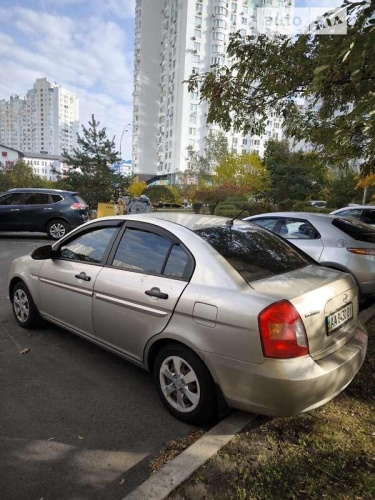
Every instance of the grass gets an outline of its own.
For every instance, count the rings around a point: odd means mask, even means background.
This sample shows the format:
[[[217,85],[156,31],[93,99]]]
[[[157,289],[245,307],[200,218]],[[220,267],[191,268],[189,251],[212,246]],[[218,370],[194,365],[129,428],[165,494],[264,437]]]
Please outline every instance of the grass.
[[[273,418],[259,417],[169,497],[174,500],[191,499],[237,499],[241,500],[254,499],[307,499],[371,500],[375,498],[375,318],[366,325],[369,332],[369,346],[367,358],[358,375],[345,391],[329,403],[314,411],[290,418]]]

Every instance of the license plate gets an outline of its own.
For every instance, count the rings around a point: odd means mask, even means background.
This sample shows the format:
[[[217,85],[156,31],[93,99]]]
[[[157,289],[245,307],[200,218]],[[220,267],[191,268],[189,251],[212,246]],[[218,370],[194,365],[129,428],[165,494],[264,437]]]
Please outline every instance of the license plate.
[[[334,313],[326,317],[327,334],[330,335],[334,331],[339,328],[347,322],[353,317],[353,304],[349,303]]]

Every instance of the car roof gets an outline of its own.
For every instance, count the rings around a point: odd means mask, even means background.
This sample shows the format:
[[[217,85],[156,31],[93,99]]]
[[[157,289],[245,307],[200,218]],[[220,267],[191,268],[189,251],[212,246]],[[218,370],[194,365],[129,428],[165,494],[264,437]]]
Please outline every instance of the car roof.
[[[222,226],[232,219],[231,218],[202,214],[196,214],[180,212],[149,212],[149,213],[121,215],[114,218],[117,220],[121,219],[128,220],[134,220],[144,222],[150,222],[154,219],[174,223],[185,227],[193,231],[200,229],[216,226]],[[249,223],[241,219],[237,219],[233,221],[234,226],[242,226]],[[109,217],[105,217],[102,219],[115,219],[111,216]]]
[[[293,212],[287,211],[285,212],[275,212],[258,214],[253,216],[247,217],[243,220],[251,221],[250,220],[261,217],[290,217],[308,219],[324,221],[331,221],[338,217],[337,216],[330,214],[310,212]]]
[[[72,191],[56,189],[48,188],[12,188],[7,191],[4,193],[21,192],[19,193],[26,192],[38,192],[52,194],[56,193],[57,194],[62,193],[75,194],[79,194],[75,191]]]
[[[335,212],[339,211],[340,210],[357,209],[366,209],[375,210],[375,205],[364,205],[354,204],[356,205],[351,205],[344,207],[341,208],[334,211]]]

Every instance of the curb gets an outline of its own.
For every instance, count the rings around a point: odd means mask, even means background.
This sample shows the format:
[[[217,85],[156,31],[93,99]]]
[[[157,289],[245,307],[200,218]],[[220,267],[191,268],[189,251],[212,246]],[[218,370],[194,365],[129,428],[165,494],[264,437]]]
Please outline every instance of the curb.
[[[198,469],[230,441],[248,424],[255,419],[257,415],[236,411],[230,414],[226,419],[220,422],[202,437],[172,460],[124,498],[121,500],[164,500],[179,486],[185,481]],[[365,323],[375,316],[375,303],[361,312],[358,317],[362,323]]]
[[[220,422],[202,437],[185,450],[179,455],[168,463],[161,469],[155,473],[147,480],[125,497],[123,500],[163,500],[187,479],[208,460],[230,441],[248,424],[257,416],[257,415],[236,411]]]

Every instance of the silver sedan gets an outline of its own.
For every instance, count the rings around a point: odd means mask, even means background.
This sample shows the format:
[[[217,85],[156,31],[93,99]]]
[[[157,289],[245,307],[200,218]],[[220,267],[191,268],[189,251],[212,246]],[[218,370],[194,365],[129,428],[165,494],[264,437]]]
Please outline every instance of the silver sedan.
[[[274,212],[248,217],[244,220],[253,222],[282,236],[290,241],[309,255],[316,261],[325,266],[351,273],[355,279],[362,295],[371,295],[375,293],[375,228],[354,218],[328,214],[320,214],[304,212]]]
[[[310,258],[283,239],[255,225],[238,220],[182,213],[152,213],[139,215],[108,217],[88,222],[54,244],[41,247],[29,255],[15,259],[10,270],[9,293],[15,317],[21,327],[31,328],[47,320],[104,347],[152,373],[161,401],[174,416],[191,423],[202,423],[230,407],[268,415],[294,415],[320,406],[340,393],[351,381],[362,365],[367,347],[367,333],[358,320],[358,289],[351,275],[316,265]]]

